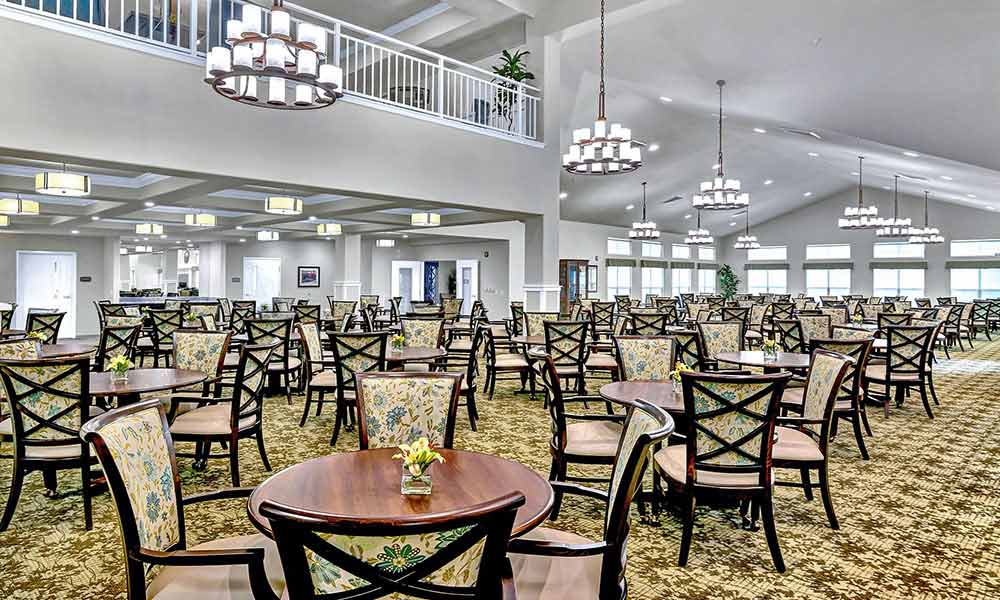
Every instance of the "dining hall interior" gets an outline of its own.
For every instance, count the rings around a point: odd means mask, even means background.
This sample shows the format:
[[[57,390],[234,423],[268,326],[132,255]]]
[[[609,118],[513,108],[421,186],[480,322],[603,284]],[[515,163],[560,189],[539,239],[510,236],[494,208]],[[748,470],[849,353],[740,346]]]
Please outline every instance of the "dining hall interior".
[[[8,0],[0,3],[0,39],[6,42],[0,147],[0,598],[7,600],[715,599],[1000,598],[1000,432],[1000,194],[1000,122],[989,116],[1000,68],[994,45],[1000,6],[990,1],[701,0]]]

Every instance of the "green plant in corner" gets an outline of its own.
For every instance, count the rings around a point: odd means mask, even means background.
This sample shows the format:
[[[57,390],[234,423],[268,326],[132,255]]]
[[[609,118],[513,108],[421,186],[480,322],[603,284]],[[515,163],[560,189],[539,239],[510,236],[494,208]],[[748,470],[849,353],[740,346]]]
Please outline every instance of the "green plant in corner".
[[[737,293],[740,280],[730,265],[724,264],[719,270],[718,274],[721,294],[728,301],[733,299]]]
[[[535,79],[535,75],[531,71],[527,70],[524,59],[531,51],[519,50],[512,53],[507,50],[502,50],[500,59],[500,63],[492,66],[494,74],[504,79],[493,78],[492,82],[497,84],[496,99],[493,109],[498,115],[506,120],[508,124],[508,131],[513,127],[514,119],[514,103],[518,86],[515,82],[522,82]]]

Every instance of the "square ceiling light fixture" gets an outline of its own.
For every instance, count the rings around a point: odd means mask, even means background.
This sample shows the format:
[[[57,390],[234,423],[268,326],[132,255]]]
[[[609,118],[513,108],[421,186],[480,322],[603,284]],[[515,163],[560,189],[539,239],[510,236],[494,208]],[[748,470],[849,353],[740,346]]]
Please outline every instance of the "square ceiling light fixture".
[[[431,212],[419,212],[417,213],[413,213],[410,218],[412,226],[425,227],[435,227],[440,225],[440,214]]]
[[[265,212],[272,214],[283,215],[297,215],[302,213],[303,209],[303,203],[301,199],[292,197],[282,196],[268,196],[265,201]]]
[[[391,239],[376,239],[376,247],[381,248],[393,248],[395,245],[395,240]]]
[[[0,198],[0,214],[9,215],[25,215],[34,216],[39,214],[40,210],[38,201],[23,199],[18,195],[14,198]]]
[[[317,234],[322,235],[340,235],[342,232],[342,226],[337,223],[329,223],[325,224],[317,224]]]
[[[278,231],[265,230],[256,232],[257,240],[263,242],[278,241],[280,237]]]
[[[185,225],[189,226],[206,227],[214,227],[217,223],[217,219],[215,215],[206,213],[193,213],[185,215]]]
[[[163,225],[152,223],[140,223],[135,225],[135,233],[139,235],[161,235],[163,232]]]

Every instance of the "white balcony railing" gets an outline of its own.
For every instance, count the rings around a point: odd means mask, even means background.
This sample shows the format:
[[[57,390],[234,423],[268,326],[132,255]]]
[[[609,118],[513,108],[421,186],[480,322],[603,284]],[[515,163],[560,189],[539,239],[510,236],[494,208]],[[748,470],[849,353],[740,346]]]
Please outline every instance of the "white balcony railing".
[[[376,105],[381,104],[523,140],[537,140],[541,93],[535,87],[497,76],[483,69],[290,3],[285,3],[295,22],[307,22],[324,28],[327,34],[328,62],[338,64],[344,71],[344,90],[347,97],[362,98]],[[0,10],[20,11],[57,22],[141,42],[172,53],[203,58],[208,49],[223,43],[226,20],[241,19],[243,2],[238,0],[0,0]]]

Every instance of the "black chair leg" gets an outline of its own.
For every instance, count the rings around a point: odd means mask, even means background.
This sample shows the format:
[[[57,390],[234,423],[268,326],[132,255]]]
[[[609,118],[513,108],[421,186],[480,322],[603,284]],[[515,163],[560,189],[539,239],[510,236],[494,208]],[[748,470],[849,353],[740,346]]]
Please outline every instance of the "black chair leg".
[[[239,466],[238,443],[238,438],[233,437],[230,444],[229,453],[231,476],[232,483],[235,488],[240,486]]]
[[[777,537],[773,512],[773,505],[771,496],[769,494],[759,501],[765,534],[769,548],[775,567],[778,572],[785,572],[786,568],[782,557],[779,542]]]
[[[933,376],[932,373],[928,373],[927,380],[930,391],[935,405],[940,405],[936,392],[933,380]]]
[[[858,448],[864,460],[869,460],[869,456],[862,431],[861,418],[860,411],[854,411],[851,416],[852,426]]]
[[[84,512],[85,530],[90,531],[93,527],[92,493],[91,488],[91,473],[89,464],[84,463],[81,467],[83,508]]]
[[[825,462],[818,470],[818,474],[822,500],[827,517],[830,523],[831,528],[835,530],[839,529],[839,522],[835,514],[829,487],[828,468]]]
[[[682,537],[678,561],[678,566],[686,566],[688,559],[693,533],[696,509],[696,499],[692,489],[686,492],[687,497],[685,498],[681,507],[683,511],[683,520]]]
[[[271,472],[272,468],[268,459],[265,447],[263,433],[262,429],[255,435],[258,449],[265,471]]]
[[[304,408],[302,416],[300,420],[299,427],[303,427],[305,424],[309,413],[310,407],[312,400],[312,391],[307,389]]]
[[[934,417],[930,404],[927,392],[927,387],[925,383],[922,383],[919,387],[919,392],[926,412],[929,418],[933,419]]]
[[[806,500],[810,501],[813,500],[813,496],[812,487],[810,479],[810,472],[808,468],[803,467],[800,470],[801,479],[804,493]]]
[[[332,434],[330,442],[330,446],[335,446],[338,439],[342,421],[346,421],[345,406],[345,402],[338,397],[334,428]]]
[[[477,424],[479,416],[475,398],[475,389],[470,389],[467,396],[467,407],[471,430],[475,433],[477,430]]]
[[[566,472],[567,466],[565,462],[553,456],[549,479],[552,481],[566,481]],[[549,518],[553,521],[557,520],[561,505],[563,494],[558,490],[554,490],[554,499],[552,509]]]
[[[24,477],[25,473],[16,460],[13,460],[13,475],[7,501],[3,515],[0,518],[0,531],[5,531],[8,527],[11,521],[17,505],[22,490]]]

